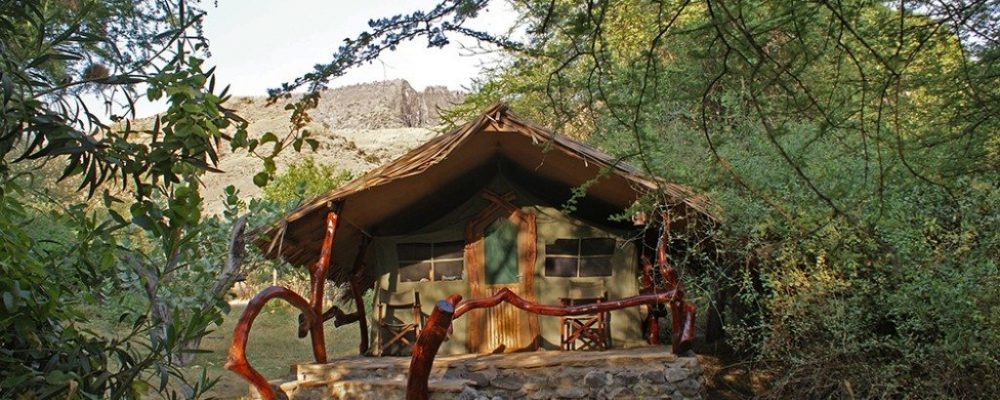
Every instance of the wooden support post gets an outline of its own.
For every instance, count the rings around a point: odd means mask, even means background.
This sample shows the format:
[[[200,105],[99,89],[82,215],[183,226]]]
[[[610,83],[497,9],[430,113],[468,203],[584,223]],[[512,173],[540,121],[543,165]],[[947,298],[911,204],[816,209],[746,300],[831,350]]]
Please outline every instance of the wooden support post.
[[[363,355],[367,353],[369,349],[369,334],[362,289],[360,284],[357,279],[350,281],[350,286],[355,301],[356,311],[354,314],[357,318],[359,325],[360,335],[359,354]]]
[[[368,326],[365,307],[363,298],[364,292],[361,282],[364,275],[364,261],[370,240],[366,235],[360,245],[354,262],[353,269],[354,273],[350,282],[350,287],[355,304],[356,309],[355,313],[358,319],[360,333],[359,354],[363,355],[368,352],[370,343],[369,338]]]
[[[331,210],[327,216],[325,227],[325,235],[322,244],[319,260],[309,267],[310,273],[310,296],[309,301],[314,314],[318,316],[323,314],[324,296],[324,290],[332,253],[332,246],[336,231],[338,220],[337,212]],[[323,323],[320,321],[310,326],[310,333],[314,355],[317,363],[326,363],[326,353]]]
[[[641,283],[640,294],[647,294],[655,292],[655,283],[653,277],[653,270],[652,263],[644,253],[641,257],[642,269],[642,279]],[[653,345],[659,344],[659,323],[658,319],[654,314],[654,308],[657,305],[649,305],[645,321],[646,331],[647,336],[646,339],[648,344]]]
[[[461,299],[461,295],[453,295],[438,302],[417,339],[415,346],[413,347],[407,385],[406,400],[425,400],[429,399],[428,381],[433,365],[433,361],[440,346],[450,329],[452,321],[455,315],[455,307]]]
[[[666,256],[666,248],[668,243],[670,218],[669,213],[663,212],[662,232],[657,244],[657,263],[660,274],[664,281],[665,287],[668,291],[672,291],[676,295],[670,302],[671,326],[671,338],[672,352],[676,354],[684,353],[691,348],[694,337],[695,307],[684,301],[684,293],[676,270],[670,266]]]

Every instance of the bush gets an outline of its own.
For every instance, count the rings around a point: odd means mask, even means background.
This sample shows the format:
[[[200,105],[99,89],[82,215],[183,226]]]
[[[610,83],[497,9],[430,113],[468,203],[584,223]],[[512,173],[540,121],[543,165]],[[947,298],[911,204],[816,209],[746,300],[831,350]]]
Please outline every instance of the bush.
[[[264,189],[264,199],[282,205],[288,205],[293,206],[305,199],[313,197],[336,188],[352,179],[351,171],[338,171],[334,165],[318,165],[312,157],[306,157],[301,162],[289,165],[285,172],[274,178]]]

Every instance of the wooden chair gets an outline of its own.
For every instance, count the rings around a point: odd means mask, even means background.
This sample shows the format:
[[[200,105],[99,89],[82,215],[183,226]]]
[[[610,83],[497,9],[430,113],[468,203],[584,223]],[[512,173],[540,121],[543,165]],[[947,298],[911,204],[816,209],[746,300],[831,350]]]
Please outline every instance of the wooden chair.
[[[603,313],[566,317],[561,317],[561,350],[603,350],[608,348],[610,343],[609,320],[608,312]],[[559,300],[565,306],[599,303],[607,300],[607,292],[602,281],[582,283],[577,282],[571,283],[567,295]],[[578,349],[577,343],[581,345]]]
[[[404,345],[412,349],[423,326],[423,317],[420,304],[419,294],[416,290],[397,293],[390,293],[380,290],[376,313],[376,322],[378,338],[375,353],[376,357],[386,355],[386,350],[395,344]],[[404,315],[408,313],[397,311],[409,310],[408,322],[403,320],[400,314]]]

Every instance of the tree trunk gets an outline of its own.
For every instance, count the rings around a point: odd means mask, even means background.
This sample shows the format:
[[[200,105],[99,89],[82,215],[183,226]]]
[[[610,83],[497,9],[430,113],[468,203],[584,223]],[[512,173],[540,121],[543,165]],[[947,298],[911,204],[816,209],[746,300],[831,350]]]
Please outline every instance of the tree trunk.
[[[213,285],[207,292],[204,302],[198,312],[205,313],[210,312],[218,300],[222,298],[231,288],[235,282],[242,264],[245,250],[245,241],[244,234],[248,216],[244,215],[235,221],[230,237],[227,259],[216,277]],[[171,312],[168,304],[159,292],[159,287],[168,277],[161,277],[156,269],[152,266],[133,260],[136,266],[136,271],[142,279],[150,305],[150,317],[153,327],[150,332],[151,342],[155,345],[165,342],[167,338],[167,332],[172,323]],[[188,340],[176,347],[171,357],[171,362],[176,365],[185,366],[194,360],[194,350],[198,350],[203,335],[198,335],[194,339]],[[173,259],[170,264],[177,263]]]

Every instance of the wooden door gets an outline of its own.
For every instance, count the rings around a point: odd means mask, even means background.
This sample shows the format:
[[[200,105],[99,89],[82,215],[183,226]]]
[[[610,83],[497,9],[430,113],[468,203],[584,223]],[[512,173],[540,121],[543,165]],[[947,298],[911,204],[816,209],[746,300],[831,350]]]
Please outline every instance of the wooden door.
[[[504,287],[533,302],[534,294],[532,286],[536,251],[535,217],[533,213],[520,210],[509,202],[514,198],[511,194],[500,196],[487,192],[483,196],[492,202],[468,223],[466,230],[466,247],[465,256],[471,298],[489,297]],[[536,349],[538,344],[538,331],[537,316],[523,311],[507,303],[502,303],[495,307],[476,310],[469,313],[468,334],[468,347],[470,352],[481,353],[510,352]]]

